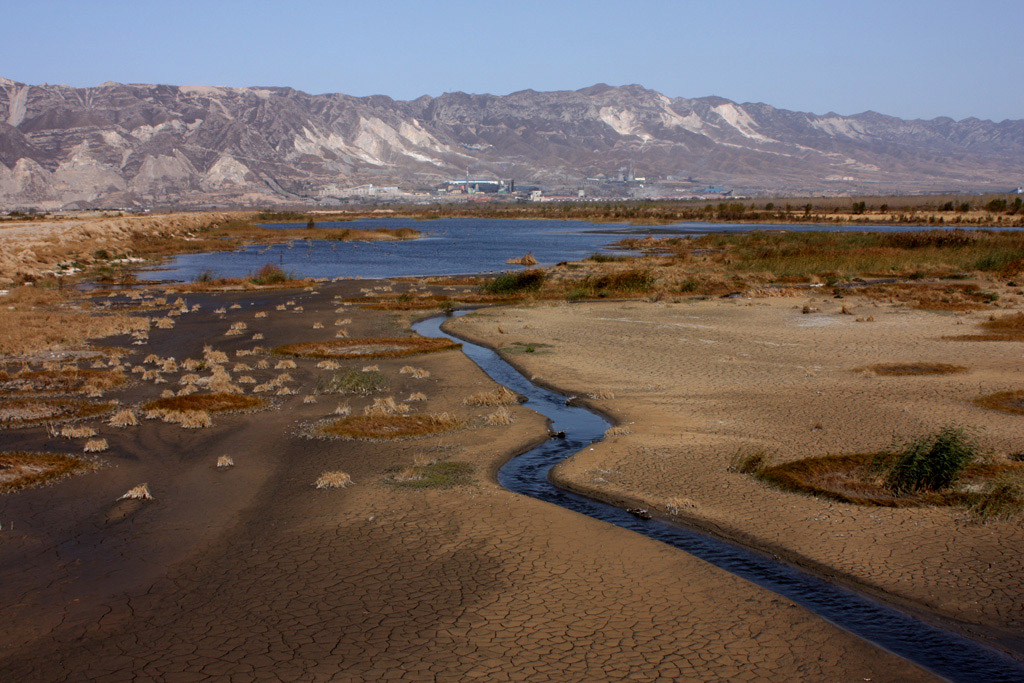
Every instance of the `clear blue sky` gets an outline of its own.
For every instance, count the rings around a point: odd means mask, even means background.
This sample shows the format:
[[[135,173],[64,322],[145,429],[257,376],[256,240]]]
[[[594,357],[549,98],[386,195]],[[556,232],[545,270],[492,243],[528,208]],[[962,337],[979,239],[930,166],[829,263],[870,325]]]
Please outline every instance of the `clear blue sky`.
[[[1019,0],[866,0],[839,2],[803,0],[741,0],[584,2],[493,0],[435,2],[259,1],[152,2],[0,0],[0,75],[27,83],[62,83],[84,87],[107,81],[207,85],[286,85],[314,93],[385,94],[401,100],[451,91],[502,94],[529,88],[537,90],[576,89],[601,82],[618,85],[638,83],[671,96],[697,97],[712,95],[806,111],[851,114],[869,109],[903,117],[1024,118],[1024,4]]]

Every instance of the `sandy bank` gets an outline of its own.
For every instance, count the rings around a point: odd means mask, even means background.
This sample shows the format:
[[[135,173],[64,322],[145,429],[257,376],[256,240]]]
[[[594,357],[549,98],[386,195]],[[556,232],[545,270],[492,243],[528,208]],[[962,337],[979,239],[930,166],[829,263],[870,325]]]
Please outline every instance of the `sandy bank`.
[[[630,433],[613,437],[571,459],[556,471],[561,480],[605,498],[636,501],[762,547],[772,549],[884,593],[898,600],[966,623],[1020,651],[1024,620],[1019,601],[1024,582],[1024,531],[1019,520],[968,524],[961,510],[932,508],[904,509],[858,507],[775,490],[727,469],[736,452],[767,451],[776,462],[832,453],[872,452],[951,423],[976,426],[985,449],[1004,454],[1021,452],[1021,416],[981,409],[971,403],[980,394],[1021,388],[1024,383],[1024,343],[970,343],[942,340],[943,335],[962,334],[987,315],[935,313],[851,299],[809,301],[820,313],[801,314],[804,298],[696,301],[691,303],[600,303],[487,310],[459,320],[453,327],[500,348],[537,378],[585,398],[616,416]],[[854,370],[877,362],[947,362],[968,367],[967,373],[930,377],[882,377]],[[854,315],[839,314],[843,303]]]

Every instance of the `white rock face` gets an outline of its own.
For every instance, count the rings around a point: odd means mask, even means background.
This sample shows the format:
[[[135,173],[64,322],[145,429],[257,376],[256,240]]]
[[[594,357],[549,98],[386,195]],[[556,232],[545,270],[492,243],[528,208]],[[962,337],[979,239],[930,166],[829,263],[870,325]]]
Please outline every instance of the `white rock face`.
[[[99,87],[29,86],[0,77],[0,208],[57,208],[71,203],[113,207],[173,203],[183,207],[219,202],[264,206],[275,201],[298,202],[325,195],[324,190],[368,184],[421,187],[466,174],[495,178],[513,177],[522,184],[569,183],[599,174],[609,175],[628,164],[652,182],[671,175],[748,191],[831,193],[871,191],[881,181],[894,191],[1014,188],[1024,176],[1024,121],[907,121],[870,113],[850,117],[789,112],[756,103],[740,104],[719,98],[671,98],[638,86],[597,85],[577,91],[544,92],[522,91],[505,96],[453,93],[398,102],[382,96],[358,98],[340,94],[313,95],[284,88],[177,87],[108,83]]]
[[[250,180],[255,180],[255,175],[243,164],[237,160],[227,156],[221,156],[203,176],[202,185],[204,189],[213,190],[219,190],[235,188],[242,188],[250,184]]]

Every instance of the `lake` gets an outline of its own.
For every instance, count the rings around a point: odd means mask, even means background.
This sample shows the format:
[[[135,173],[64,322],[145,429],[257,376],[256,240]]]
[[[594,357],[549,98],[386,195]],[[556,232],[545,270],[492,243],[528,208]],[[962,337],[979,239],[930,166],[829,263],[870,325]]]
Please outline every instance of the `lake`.
[[[503,271],[517,266],[506,265],[507,259],[520,257],[529,252],[543,265],[582,259],[595,252],[618,253],[609,246],[625,237],[685,235],[754,230],[868,230],[892,232],[922,229],[918,227],[886,226],[849,226],[694,223],[654,226],[641,226],[580,221],[456,218],[421,221],[410,218],[376,218],[342,222],[323,222],[317,226],[361,229],[414,228],[424,233],[422,239],[397,242],[377,242],[297,241],[290,244],[254,245],[233,251],[179,255],[159,267],[142,271],[137,275],[144,280],[190,281],[209,270],[217,277],[244,277],[266,264],[276,264],[300,277],[348,277],[371,278],[472,274]],[[266,223],[266,227],[284,230],[306,227],[304,223]]]

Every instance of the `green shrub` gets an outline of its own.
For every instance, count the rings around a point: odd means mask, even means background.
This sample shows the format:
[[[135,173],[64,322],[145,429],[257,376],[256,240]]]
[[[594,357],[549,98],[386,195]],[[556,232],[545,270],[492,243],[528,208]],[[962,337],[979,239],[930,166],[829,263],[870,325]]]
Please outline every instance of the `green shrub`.
[[[512,294],[539,291],[546,278],[545,271],[534,269],[503,274],[483,284],[481,288],[483,292],[494,294]]]
[[[940,491],[949,487],[966,467],[977,457],[977,448],[967,437],[963,428],[946,427],[936,434],[919,438],[907,444],[903,451],[894,454],[894,461],[886,477],[886,485],[896,494],[923,491]]]
[[[291,275],[276,265],[272,264],[265,264],[249,279],[254,283],[260,285],[266,285],[282,283],[291,279]]]

